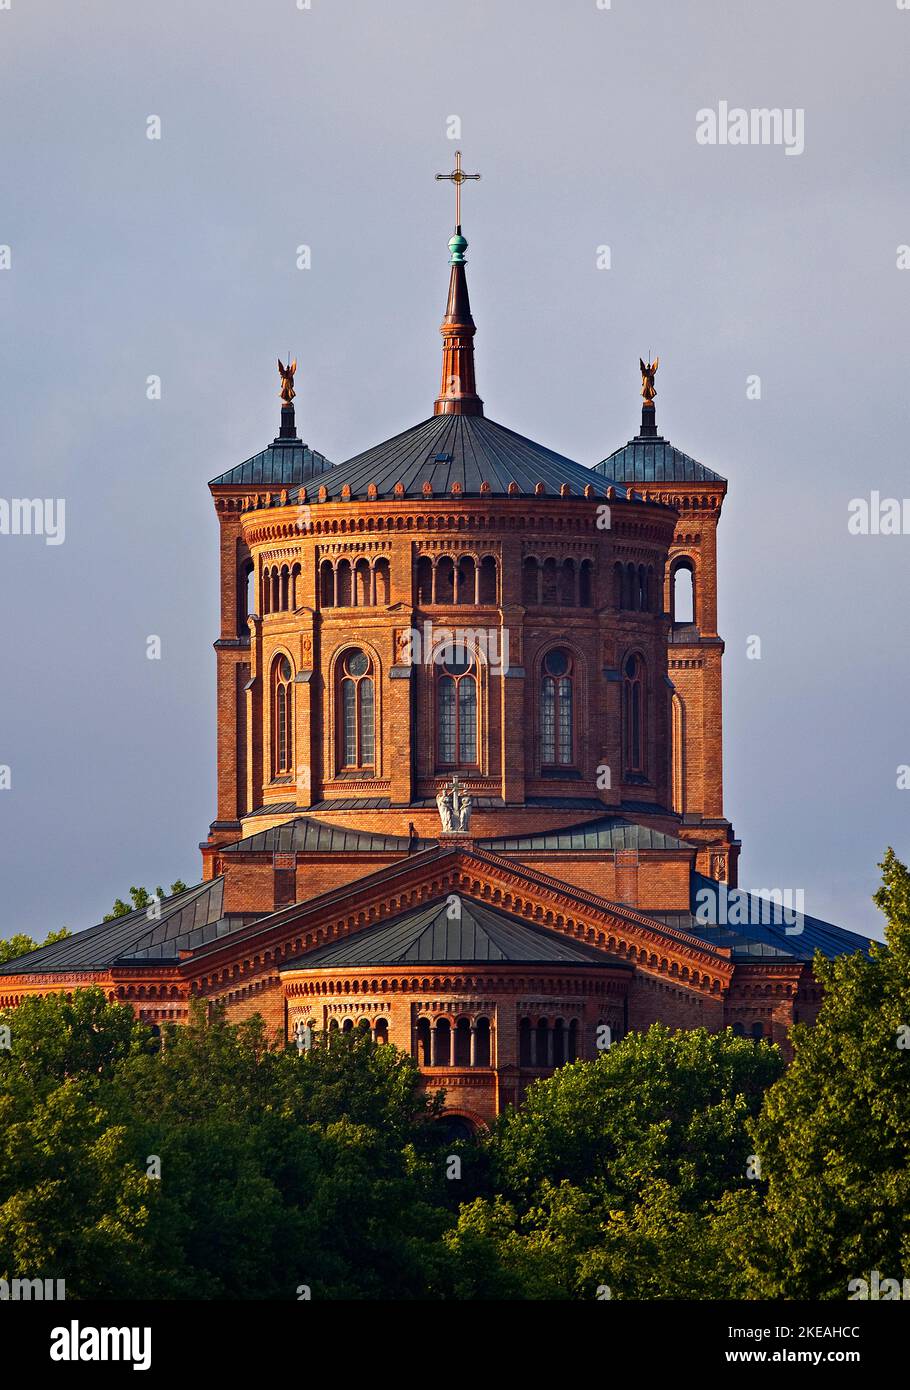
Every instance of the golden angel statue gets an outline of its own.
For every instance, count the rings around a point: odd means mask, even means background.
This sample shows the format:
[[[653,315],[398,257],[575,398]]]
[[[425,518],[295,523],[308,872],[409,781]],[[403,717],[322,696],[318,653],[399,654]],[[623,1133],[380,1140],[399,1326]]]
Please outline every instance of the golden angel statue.
[[[279,357],[278,362],[278,369],[282,382],[280,397],[287,405],[295,398],[294,384],[294,377],[297,370],[297,362],[295,358],[286,368]]]
[[[642,387],[641,394],[644,400],[650,404],[657,394],[654,385],[654,378],[659,366],[659,357],[655,357],[654,362],[649,365],[640,358],[640,368],[642,376]]]

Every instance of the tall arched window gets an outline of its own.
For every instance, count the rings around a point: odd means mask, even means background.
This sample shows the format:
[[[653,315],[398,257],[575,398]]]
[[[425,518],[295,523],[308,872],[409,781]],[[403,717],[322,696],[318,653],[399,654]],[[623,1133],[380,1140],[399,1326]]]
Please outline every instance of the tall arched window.
[[[292,668],[287,656],[278,655],[272,664],[272,748],[273,776],[279,777],[291,773],[293,736],[292,719]]]
[[[479,577],[479,603],[484,605],[495,604],[497,600],[497,566],[495,557],[489,555],[482,557]]]
[[[373,769],[375,762],[375,729],[373,673],[371,659],[361,649],[352,649],[345,654],[339,665],[339,708],[338,712],[339,742],[339,761],[344,769]]]
[[[430,557],[420,556],[417,563],[417,603],[421,605],[428,605],[432,603],[433,595],[433,565]]]
[[[645,770],[644,762],[645,730],[645,691],[644,666],[639,656],[631,655],[626,659],[623,669],[623,716],[625,767],[627,772],[643,774]]]
[[[672,571],[671,590],[672,617],[674,622],[690,624],[696,621],[695,614],[694,571],[691,561],[686,559],[679,562]]]
[[[540,573],[537,559],[528,556],[523,562],[522,571],[522,602],[526,605],[537,605],[540,601]]]
[[[574,764],[574,708],[573,665],[570,653],[563,648],[555,648],[545,654],[543,662],[540,692],[540,736],[542,765],[565,766]]]
[[[671,701],[671,769],[672,809],[679,814],[685,813],[685,723],[685,711],[678,693],[674,692]]]
[[[374,585],[374,601],[380,605],[387,605],[390,600],[390,577],[389,562],[384,558],[380,558],[375,562]]]
[[[579,571],[579,581],[578,602],[581,607],[589,607],[592,603],[592,565],[590,560],[582,560]]]
[[[332,607],[335,603],[335,572],[331,561],[326,559],[321,562],[320,569],[320,601],[322,607]]]
[[[478,762],[478,746],[477,725],[478,709],[476,669],[472,660],[450,660],[445,663],[436,681],[437,721],[437,760],[441,767],[475,767]]]

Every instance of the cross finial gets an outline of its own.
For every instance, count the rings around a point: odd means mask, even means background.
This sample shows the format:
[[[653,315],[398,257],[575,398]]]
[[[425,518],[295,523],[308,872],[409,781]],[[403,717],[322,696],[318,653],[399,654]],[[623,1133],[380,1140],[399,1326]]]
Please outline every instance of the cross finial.
[[[435,177],[439,180],[447,180],[453,182],[455,186],[456,204],[456,212],[455,221],[456,231],[460,231],[461,225],[461,184],[467,180],[478,180],[482,177],[479,173],[471,174],[466,173],[462,170],[461,161],[461,151],[455,151],[455,168],[451,173],[443,174],[437,173]]]

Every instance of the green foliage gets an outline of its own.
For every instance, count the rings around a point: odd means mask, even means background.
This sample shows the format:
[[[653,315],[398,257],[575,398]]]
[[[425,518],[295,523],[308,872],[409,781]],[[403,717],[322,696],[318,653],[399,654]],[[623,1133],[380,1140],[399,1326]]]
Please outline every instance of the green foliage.
[[[753,1283],[761,1295],[789,1298],[845,1298],[849,1281],[878,1269],[883,1277],[901,1278],[910,1273],[910,874],[889,848],[882,864],[883,885],[874,899],[887,918],[886,947],[875,945],[870,958],[858,954],[814,962],[826,994],[815,1026],[794,1029],[795,1058],[782,1079],[772,1088],[752,1133],[768,1187],[762,1223],[742,1238],[742,1255],[753,1270]]]
[[[130,904],[119,898],[115,899],[111,913],[104,915],[102,920],[106,922],[121,917],[126,916],[135,911],[148,908],[155,901],[163,901],[166,897],[170,897],[186,891],[187,885],[178,879],[170,888],[167,895],[160,886],[155,889],[154,893],[150,893],[145,887],[134,887],[129,888]]]
[[[746,1123],[757,1114],[766,1088],[781,1074],[782,1061],[777,1048],[734,1037],[729,1030],[711,1035],[702,1030],[674,1033],[656,1024],[647,1033],[631,1035],[593,1062],[567,1066],[531,1088],[521,1109],[503,1115],[490,1140],[490,1182],[496,1194],[464,1207],[447,1243],[454,1260],[454,1280],[461,1297],[596,1298],[598,1288],[608,1286],[613,1298],[723,1297],[736,1273],[713,1230],[714,1208],[727,1192],[747,1187],[747,1160],[751,1150]]]
[[[4,964],[12,960],[36,950],[41,946],[49,945],[69,937],[72,933],[65,927],[56,931],[51,931],[41,944],[25,934],[17,934],[5,940],[0,940],[0,964]]]
[[[12,1047],[0,1047],[0,1276],[65,1277],[69,1297],[293,1299],[302,1283],[318,1298],[504,1300],[624,1299],[843,1298],[854,1277],[904,1278],[910,1264],[910,874],[889,850],[877,902],[888,919],[887,947],[814,965],[826,993],[817,1024],[794,1029],[795,1058],[786,1072],[777,1048],[722,1032],[651,1030],[625,1038],[594,1061],[567,1066],[531,1087],[522,1109],[504,1114],[487,1139],[453,1143],[434,1124],[441,1098],[428,1099],[411,1058],[358,1032],[306,1053],[273,1044],[259,1017],[234,1025],[196,1003],[186,1026],[167,1025],[159,1038],[98,989],[30,1000],[0,1016]],[[460,1180],[446,1177],[453,1152],[462,1160]],[[762,1163],[759,1181],[747,1176],[754,1155]]]
[[[298,1284],[309,1284],[315,1298],[425,1297],[445,1276],[437,1270],[447,1213],[436,1201],[441,1168],[425,1135],[435,1107],[421,1097],[417,1070],[410,1058],[359,1033],[300,1058],[295,1049],[271,1049],[261,1019],[231,1026],[197,1006],[187,1028],[166,1028],[160,1047],[127,1007],[109,1004],[99,989],[31,1000],[0,1017],[12,1029],[12,1048],[0,1053],[0,1271],[66,1279],[68,1297],[294,1298]]]

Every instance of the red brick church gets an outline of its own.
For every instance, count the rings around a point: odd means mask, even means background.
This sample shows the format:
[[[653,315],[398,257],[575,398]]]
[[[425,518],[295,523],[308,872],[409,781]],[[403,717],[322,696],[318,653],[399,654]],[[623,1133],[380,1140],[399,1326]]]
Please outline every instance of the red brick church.
[[[17,1004],[26,995],[96,984],[153,1024],[185,1019],[191,999],[223,1003],[231,1020],[260,1013],[272,1028],[308,1047],[320,1031],[363,1029],[414,1054],[430,1086],[443,1088],[454,1124],[483,1125],[541,1075],[659,1020],[673,1027],[724,1028],[785,1043],[792,1022],[812,1019],[820,1001],[811,957],[867,949],[867,939],[736,890],[738,845],[722,805],[722,640],[717,631],[716,537],[727,481],[657,433],[653,363],[643,363],[641,431],[590,468],[491,420],[477,391],[462,227],[451,239],[440,390],[429,417],[336,467],[297,436],[292,364],[282,368],[280,432],[269,446],[210,482],[220,533],[221,631],[216,643],[218,810],[202,848],[203,882],[155,907],[90,928],[2,967],[0,1005]]]

